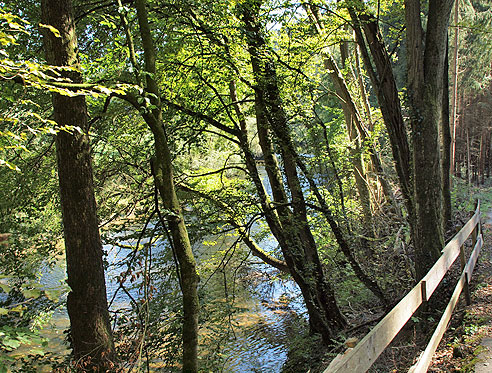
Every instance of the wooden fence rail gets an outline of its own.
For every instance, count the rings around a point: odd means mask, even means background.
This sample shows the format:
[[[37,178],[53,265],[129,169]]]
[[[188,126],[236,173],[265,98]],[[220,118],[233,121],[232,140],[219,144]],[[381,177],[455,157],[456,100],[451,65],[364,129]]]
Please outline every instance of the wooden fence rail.
[[[359,343],[355,347],[344,354],[336,357],[323,373],[361,373],[366,372],[416,311],[420,305],[429,299],[447,272],[460,255],[462,274],[449,303],[427,347],[420,357],[417,363],[410,369],[409,373],[426,372],[432,357],[446,329],[461,292],[464,288],[466,300],[469,304],[470,298],[468,290],[468,283],[471,277],[483,243],[480,218],[480,201],[478,201],[474,214],[466,224],[446,246],[442,251],[442,255],[426,275]],[[463,245],[470,235],[472,235],[472,244],[474,248],[467,263],[465,259]]]

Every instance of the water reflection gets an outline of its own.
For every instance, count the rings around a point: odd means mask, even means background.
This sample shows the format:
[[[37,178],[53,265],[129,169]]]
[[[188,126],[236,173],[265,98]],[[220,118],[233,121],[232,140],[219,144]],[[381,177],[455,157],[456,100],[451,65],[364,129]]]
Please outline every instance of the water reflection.
[[[277,274],[272,268],[251,258],[243,264],[244,268],[238,272],[234,304],[246,310],[234,314],[232,319],[234,332],[222,347],[221,354],[226,356],[222,372],[280,372],[287,357],[288,340],[294,336],[299,325],[299,317],[306,314],[296,285],[291,281],[275,279]],[[130,299],[122,290],[118,291],[119,285],[117,277],[125,269],[119,264],[126,259],[131,251],[106,245],[107,259],[109,264],[106,274],[108,299],[114,299],[111,305],[111,310],[131,309]],[[69,326],[68,316],[65,307],[61,307],[55,311],[51,324],[43,330],[42,335],[49,339],[49,350],[61,356],[68,353],[64,340],[65,336],[64,332]],[[65,282],[66,272],[64,260],[61,259],[53,269],[43,268],[40,282],[46,288],[59,288]],[[218,237],[216,245],[198,245],[194,248],[199,262],[204,263],[226,247],[229,239]],[[218,300],[224,298],[222,278],[215,276],[207,285],[205,291]],[[141,295],[137,288],[129,289],[131,295],[137,300]],[[164,254],[164,246],[156,247],[152,255]],[[157,360],[153,364],[155,371],[160,371]]]

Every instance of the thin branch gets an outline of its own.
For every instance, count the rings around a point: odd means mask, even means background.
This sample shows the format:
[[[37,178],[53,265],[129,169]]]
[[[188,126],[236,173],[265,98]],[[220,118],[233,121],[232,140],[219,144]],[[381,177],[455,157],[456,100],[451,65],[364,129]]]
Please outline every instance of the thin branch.
[[[235,137],[239,137],[239,130],[237,129],[231,128],[225,125],[213,118],[205,114],[197,112],[191,109],[184,106],[171,101],[165,97],[161,97],[161,101],[169,107],[182,112],[194,118],[202,120],[223,131]],[[234,140],[235,143],[239,144],[239,140]]]

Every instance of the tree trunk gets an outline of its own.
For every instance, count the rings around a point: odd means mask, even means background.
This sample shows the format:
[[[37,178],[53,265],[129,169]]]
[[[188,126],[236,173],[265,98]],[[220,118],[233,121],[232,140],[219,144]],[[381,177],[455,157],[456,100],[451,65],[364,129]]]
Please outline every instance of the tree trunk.
[[[275,135],[283,162],[283,168],[291,198],[290,204],[293,208],[279,206],[279,216],[282,226],[279,241],[286,262],[295,281],[298,285],[303,295],[308,312],[311,331],[320,334],[325,343],[330,343],[339,329],[345,325],[345,321],[337,306],[332,288],[324,277],[323,270],[318,254],[315,242],[309,227],[305,202],[297,171],[296,158],[279,92],[275,65],[262,34],[262,29],[257,19],[258,12],[262,1],[252,0],[238,6],[238,13],[243,22],[255,83],[255,94],[258,134],[265,137],[260,143],[265,156],[272,151],[269,144],[271,134]],[[268,176],[273,178],[276,188],[281,188],[281,173],[273,168],[269,171],[267,167]],[[275,202],[285,201],[287,193],[278,189],[274,194]],[[268,167],[276,167],[272,162]]]
[[[66,253],[68,284],[71,290],[67,299],[67,307],[70,320],[70,334],[74,357],[77,362],[77,368],[98,371],[111,370],[114,366],[115,353],[109,318],[102,254],[102,246],[99,233],[94,191],[85,96],[70,97],[54,93],[53,97],[54,119],[59,127],[74,126],[80,128],[80,133],[76,130],[69,132],[60,130],[56,136],[57,160]],[[59,31],[61,37],[56,37],[51,31],[47,31],[44,37],[47,61],[53,65],[79,68],[77,57],[77,43],[70,0],[42,0],[42,22],[52,26]],[[82,83],[81,71],[63,70],[59,74],[75,83]]]
[[[407,31],[407,48],[408,54],[407,65],[409,101],[412,130],[413,146],[413,166],[415,203],[414,242],[416,254],[416,268],[417,280],[423,277],[439,257],[444,241],[442,227],[442,188],[439,137],[439,124],[442,116],[443,74],[449,17],[453,0],[430,0],[424,44],[420,15],[421,7],[419,0],[405,0],[405,15]]]
[[[349,148],[353,166],[353,172],[357,189],[359,196],[359,200],[362,207],[363,227],[363,236],[374,238],[376,235],[372,218],[371,197],[369,182],[364,164],[363,155],[363,150],[359,138],[359,136],[353,125],[353,117],[344,109],[345,120],[347,127],[349,138],[353,145]]]
[[[359,143],[363,143],[369,149],[369,153],[372,164],[379,178],[386,199],[391,201],[392,195],[391,188],[385,177],[381,161],[377,152],[372,143],[368,140],[369,136],[366,127],[363,123],[357,106],[349,90],[346,82],[333,56],[329,53],[323,53],[323,64],[328,73],[333,84],[337,95],[341,100],[341,104],[344,114],[349,134],[354,138],[357,136]],[[358,163],[364,164],[357,159],[358,157],[362,162],[362,154],[356,150],[352,152],[352,157],[354,161],[354,172],[357,186],[364,214],[371,211],[370,204],[370,192],[365,173]],[[324,28],[320,20],[318,9],[310,3],[303,6],[308,14],[311,21],[320,36],[324,36]],[[348,44],[344,43],[341,48],[342,60],[345,60],[348,56]],[[370,212],[369,215],[365,215],[366,222],[372,220]],[[356,145],[356,149],[361,147]],[[368,228],[368,233],[372,230]],[[354,130],[350,130],[353,126]],[[363,186],[366,190],[362,190]]]
[[[368,176],[364,162],[363,148],[361,142],[361,136],[355,125],[354,121],[357,120],[352,113],[349,106],[346,101],[342,101],[342,105],[349,139],[353,145],[350,146],[350,150],[352,161],[354,168],[354,176],[358,192],[363,214],[363,231],[364,236],[372,238],[376,236],[372,217],[371,196]],[[342,59],[342,68],[346,69],[349,52],[348,42],[343,41],[340,46],[340,50]],[[357,108],[355,103],[350,94],[348,88],[346,91],[354,109]],[[339,69],[332,69],[328,67],[328,71],[331,71],[330,76]],[[344,80],[341,74],[335,78],[339,80]],[[334,86],[337,86],[336,81]],[[360,126],[363,126],[362,121]],[[370,253],[364,253],[369,255]]]
[[[375,18],[365,14],[357,15],[354,9],[348,8],[352,19],[357,42],[360,48],[362,58],[365,66],[374,88],[389,137],[396,169],[402,194],[405,200],[410,222],[412,222],[415,209],[413,205],[413,190],[411,172],[411,154],[406,127],[402,114],[400,101],[390,59],[387,52]],[[364,38],[365,34],[371,55],[370,57]],[[374,61],[375,69],[371,66]]]
[[[486,177],[487,179],[490,177],[491,163],[491,158],[492,154],[491,147],[492,143],[491,139],[492,133],[491,131],[489,131],[487,137],[487,147],[486,166]]]
[[[465,138],[465,130],[463,125],[465,122],[465,113],[463,109],[465,107],[464,103],[465,95],[463,90],[460,95],[458,93],[457,102],[457,112],[460,113],[456,115],[456,121],[455,125],[454,130],[457,134],[455,137],[455,173],[458,178],[462,179],[463,177],[462,171],[466,163],[465,158],[466,147],[464,146]],[[457,139],[460,139],[460,145],[457,141]]]
[[[453,55],[453,87],[452,102],[451,106],[452,110],[451,121],[452,128],[451,133],[452,138],[451,141],[451,168],[450,173],[452,177],[455,171],[456,143],[456,131],[458,111],[458,76],[459,60],[458,56],[459,28],[459,0],[455,1],[454,18],[455,27],[454,30]]]
[[[366,89],[363,78],[362,70],[360,64],[360,55],[359,46],[356,46],[354,53],[356,63],[356,67],[358,83],[359,88],[361,96],[361,100],[363,104],[366,115],[369,130],[373,132],[374,126],[374,122],[373,124],[371,109]]]
[[[472,166],[471,161],[470,138],[469,129],[467,126],[466,131],[466,161],[467,159],[466,165],[467,163],[466,172],[468,185],[471,186],[472,184]]]
[[[146,77],[146,93],[151,94],[150,100],[154,107],[151,111],[143,111],[143,116],[153,133],[155,145],[155,156],[153,160],[153,169],[155,182],[167,213],[165,217],[170,229],[172,240],[172,245],[178,261],[181,288],[183,297],[183,327],[182,331],[183,349],[183,372],[190,373],[198,371],[198,325],[199,303],[197,290],[199,280],[194,256],[191,247],[180,205],[176,195],[173,174],[172,160],[163,123],[160,96],[156,78],[156,56],[148,19],[145,0],[136,0],[135,4],[144,53]]]
[[[484,182],[485,161],[485,146],[486,146],[485,142],[486,130],[482,128],[480,139],[479,163],[479,170],[478,174],[480,182],[479,180],[478,184],[483,184]]]
[[[374,85],[384,120],[391,140],[393,155],[403,194],[407,202],[412,237],[416,252],[416,269],[417,281],[425,274],[439,256],[443,243],[442,216],[442,194],[439,127],[442,115],[444,57],[446,52],[447,30],[453,0],[430,0],[425,41],[421,21],[421,5],[419,0],[405,0],[405,12],[407,39],[407,83],[413,144],[413,150],[411,154],[401,109],[400,102],[391,65],[384,43],[379,33],[377,21],[374,17],[364,14],[358,16],[353,8],[349,8],[357,39],[366,68]],[[362,32],[363,28],[373,58],[368,53]],[[375,72],[372,68],[373,60],[376,67]]]
[[[235,84],[230,83],[230,94],[239,122],[241,131],[239,136],[240,146],[243,152],[248,172],[255,185],[265,217],[270,228],[283,250],[288,251],[291,244],[284,232],[288,229],[289,223],[282,224],[281,220],[285,222],[292,218],[290,211],[287,207],[288,203],[284,187],[281,181],[282,175],[277,161],[272,157],[273,149],[271,141],[261,138],[267,135],[268,131],[261,130],[261,126],[266,127],[262,113],[263,106],[257,99],[257,110],[261,110],[257,115],[257,122],[264,122],[263,126],[257,123],[260,142],[265,158],[268,178],[271,186],[275,204],[277,209],[272,209],[267,195],[255,164],[253,155],[250,151],[245,119],[239,107],[236,91]],[[314,182],[308,175],[305,165],[297,159],[297,163],[307,179],[313,192],[316,196],[321,206],[322,211],[330,225],[341,251],[345,255],[359,280],[380,299],[386,306],[388,302],[379,286],[365,274],[353,255],[349,245],[343,236],[342,231],[334,219],[332,214]],[[261,258],[267,263],[286,272],[290,273],[290,269],[286,270],[270,258]],[[249,245],[254,255],[258,250]],[[280,218],[276,211],[280,213]]]
[[[443,96],[442,109],[441,132],[442,156],[442,185],[443,207],[443,228],[445,233],[451,226],[452,213],[451,196],[451,145],[452,139],[450,127],[449,106],[449,80],[448,47],[446,49],[445,63],[443,73]]]

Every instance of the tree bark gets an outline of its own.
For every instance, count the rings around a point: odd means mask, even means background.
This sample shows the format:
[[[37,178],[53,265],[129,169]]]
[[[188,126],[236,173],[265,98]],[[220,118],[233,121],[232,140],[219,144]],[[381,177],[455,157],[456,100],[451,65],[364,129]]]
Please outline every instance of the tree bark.
[[[356,64],[357,78],[362,101],[366,115],[366,117],[368,124],[369,131],[373,131],[374,127],[374,122],[373,124],[371,109],[368,96],[366,90],[365,83],[364,83],[362,70],[360,64],[360,47],[357,45],[354,51],[354,53]]]
[[[390,59],[387,52],[375,18],[364,14],[358,16],[353,8],[349,8],[358,45],[359,45],[363,61],[375,91],[390,140],[393,156],[400,186],[411,221],[414,211],[413,192],[411,172],[411,155],[406,126],[402,114],[400,101]],[[367,48],[364,35],[367,40],[371,56]],[[374,61],[375,69],[371,66]]]
[[[154,109],[143,108],[143,117],[153,133],[155,146],[155,156],[153,160],[153,167],[154,179],[166,212],[166,218],[171,234],[173,247],[178,261],[183,302],[183,327],[182,331],[183,349],[183,372],[190,373],[198,371],[198,316],[199,312],[198,287],[199,278],[185,223],[175,189],[173,174],[172,159],[162,118],[162,111],[159,90],[156,79],[156,55],[148,19],[145,0],[136,0],[135,4],[144,53],[146,77],[146,93],[150,95],[150,102],[154,105]]]
[[[354,175],[361,205],[363,213],[363,231],[364,236],[374,238],[376,235],[372,217],[372,208],[371,193],[367,168],[364,161],[363,147],[361,143],[361,137],[363,137],[358,130],[354,122],[360,119],[360,127],[364,126],[360,113],[358,119],[354,117],[348,106],[346,100],[342,104],[349,139],[353,145],[350,147],[350,151],[354,168]],[[347,42],[343,41],[340,46],[340,50],[342,59],[342,68],[346,70],[349,51],[349,47]],[[352,102],[351,106],[358,112],[357,107],[348,89],[346,90],[348,97]],[[340,74],[337,79],[346,83],[344,77]],[[355,80],[353,73],[348,75]],[[367,248],[371,245],[365,245]],[[373,254],[368,252],[368,255]]]
[[[482,129],[480,136],[480,143],[479,160],[478,165],[479,163],[478,172],[478,177],[477,184],[479,185],[484,183],[485,158],[485,152],[486,140],[485,142],[486,134],[486,130]]]
[[[452,111],[451,117],[452,122],[451,139],[451,168],[450,173],[452,177],[455,173],[456,141],[456,131],[458,111],[458,74],[459,60],[458,56],[459,28],[459,1],[455,1],[454,17],[455,27],[454,31],[453,52],[453,84],[452,105],[451,103]]]
[[[439,126],[442,116],[444,60],[446,48],[448,22],[453,0],[430,0],[425,39],[421,21],[421,5],[419,0],[405,0],[405,12],[407,39],[407,83],[413,151],[410,150],[396,85],[390,61],[378,29],[378,24],[374,17],[364,14],[358,16],[353,8],[349,8],[357,39],[366,68],[373,83],[392,145],[393,155],[403,194],[407,202],[412,238],[416,252],[416,269],[417,281],[425,274],[439,256],[443,244],[441,163],[440,156]],[[371,60],[362,33],[363,28],[372,56]],[[374,60],[376,71],[371,67]]]
[[[416,254],[416,268],[417,280],[423,277],[439,257],[444,241],[442,218],[442,188],[439,137],[439,124],[442,116],[443,74],[446,47],[448,23],[453,0],[430,0],[424,44],[420,15],[420,0],[405,0],[405,15],[407,30],[407,47],[408,55],[407,74],[413,145],[413,164],[415,207],[414,242]]]
[[[441,132],[442,156],[442,185],[443,207],[443,228],[445,233],[451,226],[452,215],[451,192],[451,146],[452,138],[450,126],[449,105],[449,76],[448,72],[449,70],[448,47],[446,49],[445,63],[443,73],[443,96],[442,109]]]
[[[70,335],[74,358],[77,362],[77,369],[85,369],[93,371],[106,371],[114,368],[115,353],[109,318],[102,254],[102,246],[100,238],[94,193],[86,104],[84,96],[69,97],[54,92],[53,97],[54,118],[59,128],[56,138],[58,172],[65,241],[68,282],[71,290],[68,295],[67,306],[70,322]],[[70,67],[77,70],[61,70],[59,74],[75,83],[82,83],[77,56],[77,45],[71,0],[42,0],[42,22],[52,26],[59,31],[61,37],[57,37],[50,31],[46,31],[44,39],[47,61],[52,65]],[[68,132],[60,128],[74,126],[81,129]]]
[[[238,6],[238,12],[244,27],[255,83],[255,95],[258,132],[263,138],[260,143],[266,159],[267,154],[272,152],[270,135],[274,134],[283,163],[283,168],[291,198],[290,203],[291,208],[281,206],[288,200],[285,190],[280,183],[282,179],[277,167],[270,160],[267,166],[267,170],[275,185],[274,199],[276,203],[282,202],[279,206],[279,217],[282,227],[278,239],[286,262],[295,281],[298,285],[303,295],[308,312],[311,331],[320,334],[325,343],[330,343],[338,330],[346,324],[337,306],[332,288],[325,278],[315,242],[307,220],[306,204],[297,171],[296,160],[284,110],[280,96],[275,65],[262,34],[262,28],[257,18],[262,1],[252,0]]]

